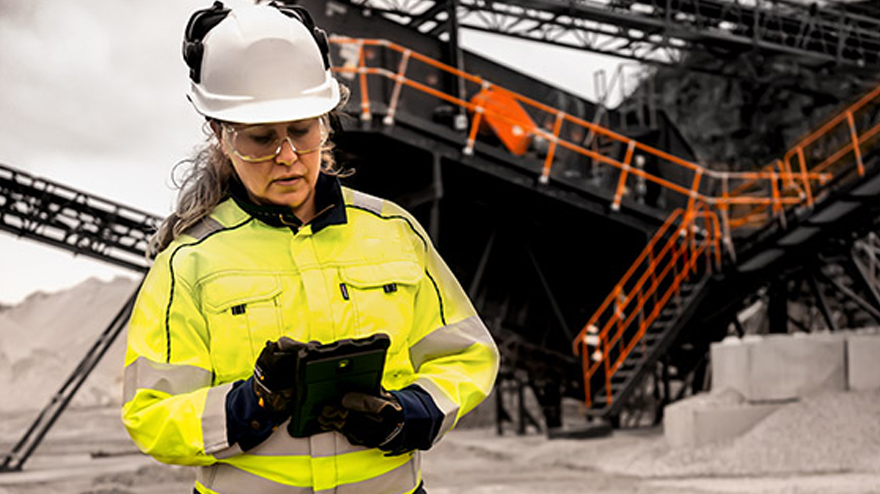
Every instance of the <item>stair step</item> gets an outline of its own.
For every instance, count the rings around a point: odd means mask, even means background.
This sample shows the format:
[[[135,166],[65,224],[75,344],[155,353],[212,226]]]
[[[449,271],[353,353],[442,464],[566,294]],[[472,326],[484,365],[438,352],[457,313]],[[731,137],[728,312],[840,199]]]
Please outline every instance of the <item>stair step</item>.
[[[658,318],[652,323],[651,328],[652,332],[647,334],[660,334],[664,332],[666,328],[667,328],[674,322],[674,318],[663,318],[665,319]]]
[[[663,319],[664,317],[669,318],[673,318],[677,316],[678,312],[677,308],[668,306],[662,310],[661,311],[659,315],[658,319]]]
[[[653,347],[646,344],[638,344],[628,356],[628,358],[631,358],[637,361],[642,361],[645,357],[651,353]]]
[[[630,354],[630,358],[627,358],[623,365],[622,365],[614,375],[620,374],[624,374],[627,378],[638,371],[642,365],[644,360],[642,356],[633,357]]]
[[[675,320],[674,315],[666,314],[661,314],[653,321],[652,326],[662,325],[666,325]]]
[[[625,375],[621,375],[621,374],[620,370],[619,372],[614,374],[611,378],[611,381],[612,385],[616,383],[623,383],[627,381],[630,377],[630,375],[629,374]]]
[[[603,405],[607,403],[607,394],[604,388],[599,391],[593,397],[593,402],[598,405],[601,404]],[[622,385],[612,385],[611,390],[612,400],[616,396],[618,396],[620,391],[625,387]]]

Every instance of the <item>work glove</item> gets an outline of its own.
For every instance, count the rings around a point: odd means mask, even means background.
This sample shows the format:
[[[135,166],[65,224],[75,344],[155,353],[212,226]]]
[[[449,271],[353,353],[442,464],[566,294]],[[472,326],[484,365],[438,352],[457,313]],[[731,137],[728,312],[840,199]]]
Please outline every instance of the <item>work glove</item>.
[[[382,389],[378,396],[359,392],[349,392],[344,395],[339,404],[325,406],[318,420],[323,430],[336,430],[343,434],[351,444],[373,448],[378,448],[395,454],[399,454],[391,445],[403,429],[404,417],[403,408],[394,395]]]
[[[301,356],[301,351],[305,349],[305,344],[298,342],[287,337],[282,337],[276,341],[268,341],[256,361],[252,380],[254,393],[257,397],[259,406],[268,411],[275,420],[282,421],[290,414],[295,397],[298,363]]]

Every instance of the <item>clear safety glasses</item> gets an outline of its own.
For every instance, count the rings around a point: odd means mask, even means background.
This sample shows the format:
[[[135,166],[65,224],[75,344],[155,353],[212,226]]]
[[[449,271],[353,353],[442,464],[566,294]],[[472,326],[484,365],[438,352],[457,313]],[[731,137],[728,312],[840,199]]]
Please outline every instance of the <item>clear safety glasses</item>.
[[[290,122],[285,124],[235,126],[226,123],[222,124],[225,131],[225,136],[227,143],[237,157],[247,162],[259,162],[275,159],[282,151],[283,146],[286,141],[298,157],[322,150],[326,136],[323,121],[319,118],[307,120]]]

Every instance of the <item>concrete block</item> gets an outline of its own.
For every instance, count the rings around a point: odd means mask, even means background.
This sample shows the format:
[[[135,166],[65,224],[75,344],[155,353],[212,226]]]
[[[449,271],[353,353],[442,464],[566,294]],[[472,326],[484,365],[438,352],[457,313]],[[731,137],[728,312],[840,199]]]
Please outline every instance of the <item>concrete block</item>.
[[[814,335],[772,335],[740,341],[738,345],[724,342],[713,344],[711,348],[713,389],[733,388],[743,395],[747,401],[755,402],[792,400],[818,392],[846,391],[846,340],[842,334],[818,334]]]
[[[711,390],[733,389],[745,397],[749,387],[748,383],[750,351],[747,343],[736,337],[729,337],[718,343],[713,343],[710,348],[711,368]]]
[[[671,448],[692,448],[719,441],[732,439],[745,433],[770,414],[780,407],[781,403],[750,404],[738,393],[730,389],[717,393],[703,393],[667,406],[664,410],[664,435]]]
[[[867,391],[880,390],[880,334],[852,334],[847,337],[847,372],[849,389],[855,391]]]
[[[752,345],[749,378],[750,389],[745,398],[751,401],[766,401],[795,399],[819,392],[846,391],[845,339],[840,335],[817,335],[789,336],[785,335],[766,339],[758,344]]]

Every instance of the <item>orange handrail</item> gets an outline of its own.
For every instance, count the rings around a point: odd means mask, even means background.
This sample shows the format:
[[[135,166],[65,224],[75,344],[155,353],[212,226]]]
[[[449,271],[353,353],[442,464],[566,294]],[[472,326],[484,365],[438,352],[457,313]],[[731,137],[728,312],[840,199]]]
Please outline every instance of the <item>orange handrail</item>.
[[[331,42],[338,45],[357,45],[357,64],[333,68],[338,73],[359,76],[362,118],[370,121],[372,108],[366,76],[378,76],[395,82],[394,90],[389,102],[385,123],[392,124],[401,98],[400,88],[405,86],[462,108],[474,114],[464,147],[465,154],[472,154],[480,121],[484,114],[492,114],[496,119],[513,124],[523,125],[506,116],[432,87],[428,84],[411,79],[405,75],[414,62],[420,62],[476,85],[481,89],[489,89],[507,94],[518,103],[556,119],[551,132],[535,125],[523,130],[547,140],[554,151],[559,147],[584,156],[596,162],[619,170],[621,175],[616,186],[612,208],[619,208],[626,182],[630,177],[639,177],[685,197],[690,201],[701,201],[716,207],[728,207],[734,205],[765,205],[779,211],[780,205],[789,206],[799,203],[797,198],[762,196],[741,196],[735,193],[720,197],[708,195],[699,189],[700,179],[694,179],[686,186],[630,165],[633,153],[640,152],[672,165],[703,179],[765,183],[780,179],[789,182],[796,180],[818,182],[831,178],[821,173],[763,170],[752,172],[738,172],[716,171],[634,140],[596,124],[584,120],[493,83],[479,76],[473,75],[387,40],[332,37]],[[582,128],[590,134],[603,136],[610,141],[622,143],[627,151],[623,161],[606,156],[560,136],[562,128],[566,125]],[[376,47],[400,53],[401,61],[396,71],[366,65],[365,47]],[[546,183],[552,170],[554,153],[548,153],[538,178]]]
[[[370,121],[372,108],[367,76],[377,76],[394,81],[395,85],[385,120],[385,124],[392,124],[401,96],[401,88],[406,86],[462,108],[474,114],[464,150],[466,154],[472,153],[480,121],[484,113],[492,113],[494,117],[512,124],[522,124],[478,105],[409,78],[406,74],[412,62],[419,62],[486,89],[505,93],[520,104],[553,117],[556,121],[551,132],[535,125],[524,130],[550,141],[552,150],[563,148],[619,170],[620,174],[611,208],[619,208],[628,177],[639,177],[686,197],[689,202],[702,201],[716,209],[725,211],[722,220],[731,222],[732,230],[753,223],[755,218],[766,218],[783,215],[788,208],[802,204],[813,205],[816,188],[832,179],[836,170],[829,171],[832,163],[840,162],[842,157],[852,153],[860,174],[865,173],[861,159],[863,144],[880,134],[880,123],[863,132],[858,129],[857,115],[880,100],[880,86],[861,98],[844,112],[830,119],[821,127],[798,142],[782,159],[754,172],[716,171],[631,139],[601,126],[581,119],[493,83],[477,75],[473,75],[387,40],[332,37],[331,42],[338,45],[355,45],[357,49],[357,64],[334,68],[337,73],[356,75],[359,79],[362,118]],[[599,135],[625,146],[627,151],[623,161],[608,157],[559,136],[564,125],[580,127],[592,135]],[[694,174],[694,180],[688,185],[679,184],[630,165],[633,152],[640,152]],[[809,166],[812,155],[807,156],[807,150],[821,142],[822,138],[844,125],[849,141],[837,147],[817,166]],[[402,59],[396,71],[367,65],[366,47],[376,47],[399,53]],[[722,180],[729,191],[718,196],[709,195],[700,190],[699,183]],[[552,152],[546,157],[539,179],[547,181],[551,172],[554,157]],[[748,193],[759,189],[761,193]]]

